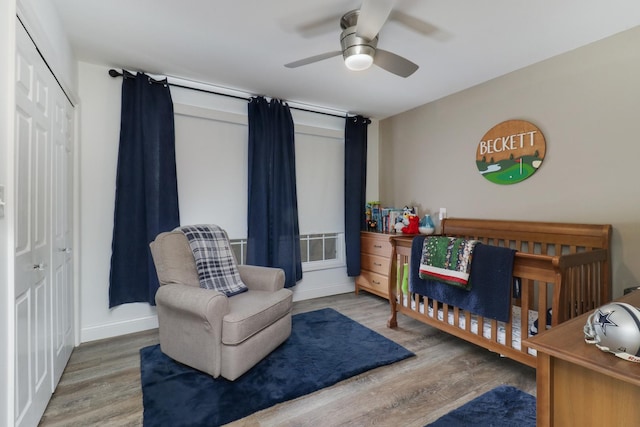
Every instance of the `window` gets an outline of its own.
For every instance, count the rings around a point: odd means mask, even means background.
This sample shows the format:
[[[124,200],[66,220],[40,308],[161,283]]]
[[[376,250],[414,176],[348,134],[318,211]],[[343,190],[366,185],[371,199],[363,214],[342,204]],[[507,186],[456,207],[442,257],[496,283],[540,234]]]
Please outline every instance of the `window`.
[[[301,235],[300,242],[303,267],[303,271],[309,271],[336,267],[344,264],[344,233],[321,233],[313,234]]]
[[[248,130],[246,114],[216,109],[218,99],[190,91],[175,91],[172,95],[174,99],[176,138],[176,158],[181,224],[205,224],[213,222],[226,230],[231,239],[232,249],[240,265],[246,263],[247,243],[246,235],[247,151]],[[304,271],[344,267],[344,119],[293,110],[295,126],[297,190],[301,252]],[[247,111],[244,103],[239,111]]]
[[[230,239],[231,248],[234,254],[237,261],[239,265],[244,265],[246,261],[247,247],[247,239]]]
[[[319,233],[315,234],[300,235],[301,258],[303,265],[303,271],[310,271],[336,267],[344,264],[344,233]],[[247,243],[247,239],[230,239],[231,247],[239,264],[245,264],[246,260]]]

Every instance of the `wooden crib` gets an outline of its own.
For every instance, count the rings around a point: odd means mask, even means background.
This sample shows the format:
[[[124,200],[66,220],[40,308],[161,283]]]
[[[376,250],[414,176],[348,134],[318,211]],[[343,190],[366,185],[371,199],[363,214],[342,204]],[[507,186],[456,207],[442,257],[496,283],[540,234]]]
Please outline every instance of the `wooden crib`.
[[[393,251],[389,295],[391,310],[388,327],[396,327],[398,312],[527,365],[535,367],[535,350],[529,348],[524,340],[528,337],[532,320],[539,316],[539,330],[544,330],[547,310],[552,309],[551,322],[553,326],[591,310],[611,300],[610,253],[611,225],[605,225],[471,219],[447,218],[442,223],[442,235],[474,239],[486,244],[507,247],[517,250],[514,261],[513,275],[521,280],[520,298],[511,298],[512,309],[509,322],[501,322],[474,314],[415,293],[403,296],[401,289],[402,278],[398,271],[398,267],[410,262],[411,247],[413,236],[397,236],[392,239]]]

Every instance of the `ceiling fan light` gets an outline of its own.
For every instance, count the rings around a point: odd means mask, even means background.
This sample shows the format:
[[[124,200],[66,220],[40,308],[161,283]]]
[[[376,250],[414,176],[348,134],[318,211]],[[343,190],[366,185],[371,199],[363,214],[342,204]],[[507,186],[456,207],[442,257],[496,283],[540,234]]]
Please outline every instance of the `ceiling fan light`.
[[[378,38],[374,37],[371,41],[357,36],[355,26],[351,26],[343,30],[340,38],[344,61],[347,68],[354,71],[360,71],[368,69],[373,63],[377,45]]]
[[[349,56],[345,58],[345,64],[347,68],[353,71],[360,71],[368,69],[373,63],[373,57],[366,53],[360,53],[354,54]]]

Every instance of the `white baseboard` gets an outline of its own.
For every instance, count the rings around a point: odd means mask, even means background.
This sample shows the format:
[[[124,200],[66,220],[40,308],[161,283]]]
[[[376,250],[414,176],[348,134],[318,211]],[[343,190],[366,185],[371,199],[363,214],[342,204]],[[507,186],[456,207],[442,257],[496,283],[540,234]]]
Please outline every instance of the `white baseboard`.
[[[80,337],[80,342],[82,343],[134,333],[156,328],[158,324],[157,316],[153,315],[128,320],[81,328]],[[299,301],[311,299],[346,293],[354,292],[354,281],[318,286],[298,286],[293,289],[293,301]]]
[[[158,327],[158,321],[156,315],[140,318],[88,327],[81,329],[81,341],[82,343],[134,333],[156,328]]]
[[[294,288],[293,301],[299,301],[311,299],[346,293],[354,292],[355,289],[353,281],[352,282],[344,283],[308,289],[298,289]]]

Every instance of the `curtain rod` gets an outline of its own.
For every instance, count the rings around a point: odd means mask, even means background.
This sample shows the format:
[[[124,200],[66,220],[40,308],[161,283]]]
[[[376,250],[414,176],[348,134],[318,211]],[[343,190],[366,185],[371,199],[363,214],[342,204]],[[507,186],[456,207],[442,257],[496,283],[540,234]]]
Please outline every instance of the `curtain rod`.
[[[228,97],[241,100],[249,101],[250,98],[215,91],[206,89],[198,88],[174,83],[166,82],[170,86],[186,89]],[[289,106],[289,108],[301,111],[308,112],[330,116],[340,118],[345,118],[350,116],[346,113],[344,116],[336,114],[319,111],[316,111],[299,107],[293,106]],[[124,77],[124,72],[120,72],[114,69],[110,69],[108,72],[110,76],[114,78],[119,77]]]

